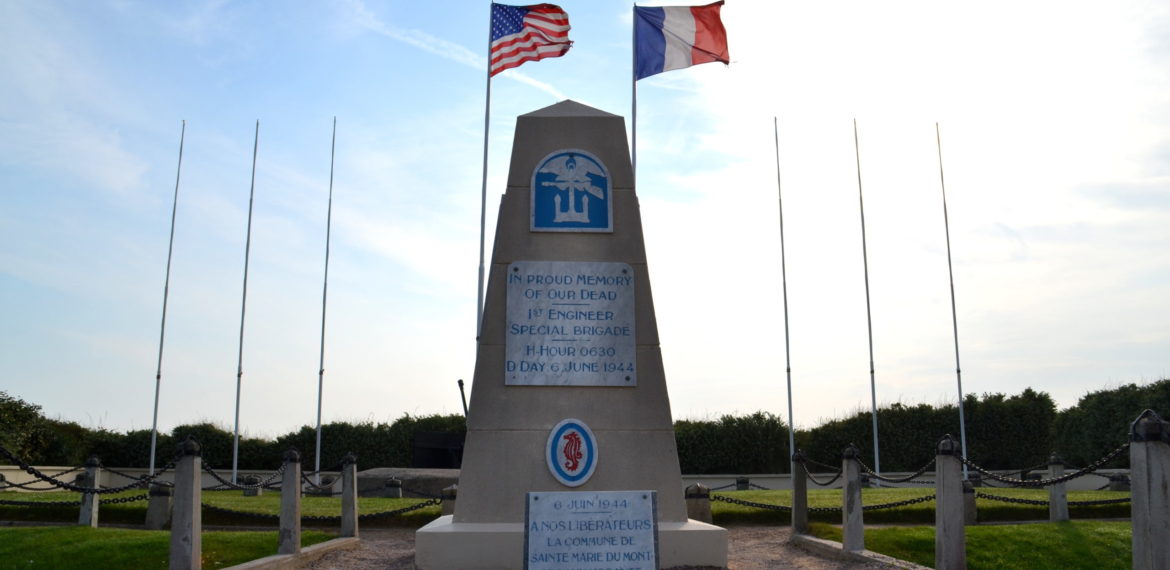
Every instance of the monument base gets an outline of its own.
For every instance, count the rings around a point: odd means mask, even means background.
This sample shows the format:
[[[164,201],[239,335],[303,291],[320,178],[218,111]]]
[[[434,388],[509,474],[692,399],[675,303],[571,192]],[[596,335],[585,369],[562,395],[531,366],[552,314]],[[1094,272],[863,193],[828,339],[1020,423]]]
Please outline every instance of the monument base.
[[[421,570],[510,570],[524,568],[524,523],[454,523],[451,514],[434,520],[417,531],[415,545],[415,567]],[[684,522],[658,522],[659,557],[658,566],[664,568],[688,565],[726,567],[728,536],[726,529],[691,519]]]

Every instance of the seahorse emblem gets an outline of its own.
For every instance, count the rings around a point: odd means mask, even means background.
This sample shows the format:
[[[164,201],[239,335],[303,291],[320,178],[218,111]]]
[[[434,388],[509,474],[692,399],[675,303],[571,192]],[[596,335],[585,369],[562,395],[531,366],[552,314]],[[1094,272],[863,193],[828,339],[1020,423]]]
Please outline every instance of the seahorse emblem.
[[[577,432],[572,431],[562,437],[566,442],[563,451],[566,461],[564,465],[567,470],[571,472],[577,471],[580,465],[580,461],[583,457],[581,450],[581,437]]]

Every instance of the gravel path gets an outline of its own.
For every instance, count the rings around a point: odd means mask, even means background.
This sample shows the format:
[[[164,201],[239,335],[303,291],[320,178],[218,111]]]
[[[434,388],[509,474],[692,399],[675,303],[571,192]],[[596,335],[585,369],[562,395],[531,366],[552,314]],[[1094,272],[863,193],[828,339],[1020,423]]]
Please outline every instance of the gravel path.
[[[882,564],[849,562],[821,557],[789,544],[790,529],[786,527],[743,525],[729,526],[729,570],[772,570],[777,569],[842,570],[891,568]],[[332,552],[308,567],[315,570],[414,570],[414,529],[392,529],[363,529],[361,547],[354,549]]]

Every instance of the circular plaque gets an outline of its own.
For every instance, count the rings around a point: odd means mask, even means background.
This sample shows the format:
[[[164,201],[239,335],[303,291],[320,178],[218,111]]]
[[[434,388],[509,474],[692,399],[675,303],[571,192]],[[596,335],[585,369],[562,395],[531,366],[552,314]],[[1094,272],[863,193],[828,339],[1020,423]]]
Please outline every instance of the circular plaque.
[[[546,461],[551,473],[562,485],[576,487],[585,483],[593,473],[597,464],[598,452],[594,435],[585,423],[576,419],[564,419],[551,429],[546,446]]]

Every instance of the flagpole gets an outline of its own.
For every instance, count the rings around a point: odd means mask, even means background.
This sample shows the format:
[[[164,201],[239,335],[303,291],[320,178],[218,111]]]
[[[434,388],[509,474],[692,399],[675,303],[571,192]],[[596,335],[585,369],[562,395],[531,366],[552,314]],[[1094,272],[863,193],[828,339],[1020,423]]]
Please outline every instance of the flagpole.
[[[336,115],[333,120],[331,147],[331,160],[329,190],[327,213],[327,224],[323,286],[319,368],[315,460],[316,484],[320,485],[321,477],[322,417],[323,386],[325,345],[327,289],[331,231],[331,217],[335,156],[336,126]]]
[[[778,136],[778,120],[774,115],[774,134],[776,157],[779,221],[782,279],[782,285],[784,317],[784,331],[786,362],[787,396],[788,401],[790,473],[795,474],[795,462],[794,421],[792,397],[792,382],[789,337],[789,322],[787,296],[784,227],[779,147]]]
[[[862,192],[862,183],[860,165],[857,123],[855,117],[853,122],[855,143],[855,154],[858,180],[863,256],[864,273],[866,297],[868,338],[869,350],[869,369],[871,385],[871,404],[873,428],[874,462],[874,469],[876,473],[881,474],[878,430],[875,377],[873,351],[873,342],[872,323],[868,269],[864,207]],[[876,482],[879,486],[881,482]]]
[[[488,57],[486,76],[483,157],[482,170],[479,257],[477,292],[476,335],[477,347],[482,328],[484,301],[486,222],[486,191],[488,169],[491,87],[491,61],[492,29],[490,24],[492,16],[491,9],[489,5]]]
[[[632,86],[631,135],[631,148],[632,170],[635,188],[636,188],[637,146],[637,119],[636,121],[637,98],[637,9],[636,2],[633,8],[632,43],[631,49],[632,57],[632,66],[631,70]]]
[[[166,312],[169,293],[169,284],[177,209],[177,202],[181,172],[182,157],[185,138],[185,119],[182,124],[175,185],[166,271],[161,321],[158,360],[156,372],[156,381],[151,436],[150,467],[149,474],[153,475],[155,471],[157,439],[157,426],[159,395],[161,384],[161,369],[165,332]]]
[[[938,124],[936,121],[936,143],[938,151],[941,189],[947,250],[948,270],[952,310],[953,331],[956,367],[956,376],[958,392],[958,405],[960,420],[961,452],[965,458],[967,449],[964,405],[964,394],[962,386],[956,305],[950,240],[949,235],[949,217],[946,200],[945,185],[941,147],[941,137]],[[963,468],[964,480],[968,479],[968,466],[964,463]]]
[[[253,207],[256,166],[258,151],[259,120],[257,120],[255,129],[254,148],[249,203],[243,284],[242,293],[238,359],[237,378],[233,442],[232,483],[237,483],[239,446],[239,421],[240,399],[243,370],[242,363],[246,301]]]

